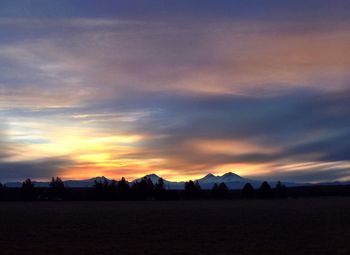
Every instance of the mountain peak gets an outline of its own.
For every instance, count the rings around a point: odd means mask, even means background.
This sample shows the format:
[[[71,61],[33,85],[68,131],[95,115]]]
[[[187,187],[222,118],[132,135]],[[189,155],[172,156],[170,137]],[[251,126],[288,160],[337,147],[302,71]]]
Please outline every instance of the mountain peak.
[[[99,181],[97,182],[104,181],[109,181],[109,179],[104,176],[98,176],[89,180],[95,181]]]
[[[161,178],[159,176],[153,173],[151,174],[146,175],[142,178]]]
[[[240,180],[245,179],[240,176],[232,172],[227,172],[229,173],[225,173],[225,174],[221,176],[225,179],[234,179],[238,180],[236,179]]]
[[[228,172],[223,175],[224,176],[238,176],[238,175],[232,172]]]
[[[139,182],[144,179],[150,179],[152,182],[154,184],[158,182],[160,178],[159,176],[153,173],[151,174],[149,174],[142,177],[134,180],[133,182]]]
[[[217,178],[219,178],[211,173],[208,174],[202,178],[197,180],[200,182],[205,183],[217,182],[216,181]]]

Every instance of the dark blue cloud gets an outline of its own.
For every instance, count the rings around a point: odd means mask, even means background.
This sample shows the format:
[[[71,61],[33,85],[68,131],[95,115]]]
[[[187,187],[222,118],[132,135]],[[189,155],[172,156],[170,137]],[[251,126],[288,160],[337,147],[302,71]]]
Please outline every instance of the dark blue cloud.
[[[271,162],[288,159],[293,160],[298,159],[304,161],[333,161],[350,160],[348,152],[350,133],[348,127],[350,123],[350,100],[348,90],[340,93],[324,93],[317,91],[300,90],[281,95],[257,98],[242,96],[199,96],[153,95],[135,100],[128,98],[128,102],[115,104],[111,103],[105,105],[105,111],[119,111],[130,107],[134,110],[146,109],[153,112],[150,116],[143,118],[129,127],[136,132],[151,135],[161,135],[166,138],[147,142],[144,146],[162,151],[163,155],[169,154],[186,157],[190,160],[203,155],[194,156],[194,152],[190,152],[184,145],[190,139],[225,139],[253,141],[267,147],[282,147],[281,151],[277,153],[260,153],[226,157],[218,154],[213,161],[234,162]]]
[[[348,179],[350,172],[349,168],[334,168],[330,169],[315,169],[307,171],[297,171],[279,172],[275,172],[262,176],[256,176],[257,178],[261,177],[270,180],[276,181],[281,180],[285,181],[305,183],[310,182],[310,183],[325,182],[330,182],[338,180],[342,178]]]
[[[70,167],[73,163],[70,159],[64,158],[48,158],[48,159],[14,162],[0,162],[0,181],[2,182],[15,181],[22,180],[26,178],[37,179],[48,179],[54,176],[60,175],[62,170],[66,167]]]
[[[189,16],[197,17],[232,18],[276,20],[297,19],[316,19],[333,18],[339,20],[344,19],[348,19],[348,13],[350,9],[350,5],[349,1],[343,0],[321,0],[317,1],[309,0],[298,0],[290,1],[268,0],[264,1],[254,0],[247,1],[243,0],[234,1],[228,0],[203,0],[199,2],[196,0],[134,0],[103,0],[99,1],[93,0],[66,0],[50,2],[43,0],[33,0],[19,1],[3,0],[0,5],[0,16],[5,17],[38,17],[42,18],[63,17],[138,17],[165,17],[171,15],[176,16],[179,18]]]

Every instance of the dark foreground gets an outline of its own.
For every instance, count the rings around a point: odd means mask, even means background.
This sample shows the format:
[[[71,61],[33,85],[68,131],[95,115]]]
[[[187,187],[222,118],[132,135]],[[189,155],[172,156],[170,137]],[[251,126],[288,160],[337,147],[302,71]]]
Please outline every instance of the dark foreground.
[[[184,201],[162,202],[7,202],[0,203],[0,254],[294,254],[350,254],[350,198],[315,198],[311,199],[264,200],[250,201],[237,200],[231,201]]]

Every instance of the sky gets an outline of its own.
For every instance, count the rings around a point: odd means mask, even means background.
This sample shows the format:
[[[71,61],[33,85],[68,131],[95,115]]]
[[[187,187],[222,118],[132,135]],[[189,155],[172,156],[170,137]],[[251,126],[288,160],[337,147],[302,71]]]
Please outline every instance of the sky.
[[[350,178],[350,0],[249,0],[67,0],[53,1],[31,0],[1,0],[0,5],[0,182],[15,181],[26,179],[45,180],[57,175],[65,179],[83,179],[98,176],[133,179],[153,172],[172,181],[200,178],[208,173],[221,174],[231,171],[248,178],[302,182],[344,181]]]

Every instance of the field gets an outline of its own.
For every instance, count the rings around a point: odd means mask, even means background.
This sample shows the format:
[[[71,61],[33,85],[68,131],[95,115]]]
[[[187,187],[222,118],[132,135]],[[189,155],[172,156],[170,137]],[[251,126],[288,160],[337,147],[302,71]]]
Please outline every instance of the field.
[[[247,201],[240,200],[224,201],[115,202],[0,202],[0,254],[295,254],[350,254],[350,198],[314,198],[312,199],[299,199]]]

